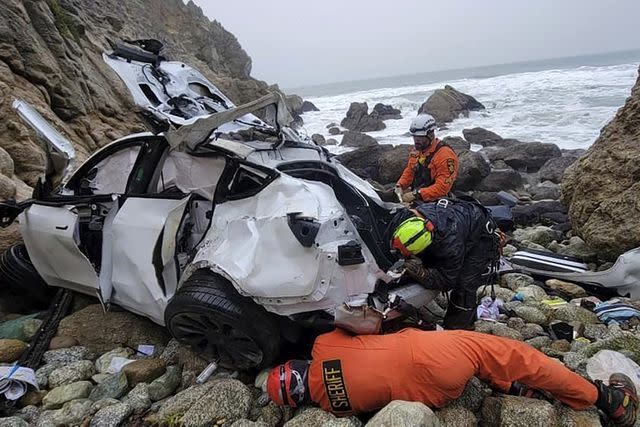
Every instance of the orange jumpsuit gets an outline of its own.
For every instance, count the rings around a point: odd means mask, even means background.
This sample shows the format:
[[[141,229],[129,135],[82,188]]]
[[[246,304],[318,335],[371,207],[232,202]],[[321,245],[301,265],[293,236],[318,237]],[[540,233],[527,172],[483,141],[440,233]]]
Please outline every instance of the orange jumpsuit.
[[[355,336],[339,329],[319,336],[314,343],[308,381],[311,399],[325,410],[341,415],[374,411],[394,400],[419,401],[431,407],[442,407],[462,394],[466,384],[473,376],[478,376],[506,393],[515,380],[530,387],[547,392],[577,411],[594,405],[598,396],[596,387],[558,362],[522,342],[490,335],[466,331],[422,331],[415,329],[406,329],[394,334]]]
[[[444,197],[450,192],[457,177],[459,165],[458,157],[454,151],[448,146],[443,146],[433,154],[439,141],[436,137],[426,150],[419,151],[413,150],[409,157],[408,163],[397,183],[404,190],[419,187],[419,193],[423,201],[432,201]],[[428,164],[425,164],[432,155],[433,156]]]

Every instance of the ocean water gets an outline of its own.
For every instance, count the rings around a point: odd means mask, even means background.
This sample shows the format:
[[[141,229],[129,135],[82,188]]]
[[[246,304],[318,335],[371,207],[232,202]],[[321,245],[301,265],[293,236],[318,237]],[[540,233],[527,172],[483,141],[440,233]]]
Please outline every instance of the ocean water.
[[[302,131],[310,135],[317,133],[340,141],[341,136],[329,136],[326,126],[331,123],[339,123],[345,116],[351,102],[367,102],[371,110],[376,103],[389,104],[401,110],[402,119],[385,121],[386,129],[368,133],[381,143],[396,144],[413,143],[407,133],[410,122],[423,102],[437,89],[447,84],[474,97],[485,105],[486,110],[473,112],[466,118],[462,117],[448,124],[446,129],[436,132],[439,137],[450,135],[462,136],[462,129],[479,126],[491,130],[506,138],[553,143],[564,149],[586,148],[592,144],[603,127],[623,104],[637,78],[640,51],[628,52],[496,66],[385,78],[295,89],[303,96],[315,104],[321,111],[303,114],[304,124]],[[335,152],[345,151],[340,146],[329,149]]]

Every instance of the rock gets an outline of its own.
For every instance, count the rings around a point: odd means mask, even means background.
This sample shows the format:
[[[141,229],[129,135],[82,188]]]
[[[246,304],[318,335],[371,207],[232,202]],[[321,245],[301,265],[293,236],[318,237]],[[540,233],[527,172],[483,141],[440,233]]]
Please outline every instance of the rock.
[[[379,160],[382,155],[390,151],[394,148],[389,145],[374,145],[374,146],[361,148],[340,155],[336,158],[346,167],[362,178],[376,181],[384,184],[380,178],[380,173]],[[408,156],[404,161],[408,160]]]
[[[236,421],[229,427],[270,427],[269,424],[259,421],[253,421],[245,419],[241,419]]]
[[[533,187],[529,190],[533,197],[533,200],[559,200],[561,191],[559,184],[556,184],[549,181],[545,181],[538,185]]]
[[[127,404],[131,407],[133,412],[138,413],[144,412],[150,407],[152,403],[151,399],[149,395],[149,384],[143,383],[139,383],[120,401]]]
[[[640,206],[640,165],[637,160],[640,156],[640,80],[638,79],[624,105],[612,120],[602,130],[599,136],[584,156],[567,169],[562,183],[563,201],[569,208],[569,214],[574,231],[580,236],[605,259],[613,261],[622,253],[640,245]]]
[[[476,427],[478,422],[473,412],[463,408],[457,407],[445,407],[445,408],[436,412],[436,414],[440,421],[440,425],[443,427]]]
[[[524,274],[518,273],[508,273],[501,276],[500,283],[501,286],[511,289],[512,291],[516,291],[519,288],[527,286],[533,285],[535,281],[532,277]]]
[[[544,290],[540,287],[536,285],[530,285],[516,289],[516,293],[521,295],[525,302],[530,301],[534,301],[539,302],[549,297]]]
[[[31,318],[25,320],[22,326],[23,331],[23,336],[25,341],[31,341],[32,339],[40,328],[43,322],[42,320],[35,318]]]
[[[109,371],[109,367],[113,358],[116,357],[129,358],[133,353],[132,349],[119,347],[101,355],[101,356],[96,359],[95,363],[95,367],[98,373],[116,373]]]
[[[49,374],[48,381],[49,387],[54,388],[63,385],[90,379],[95,372],[94,363],[89,360],[83,360],[74,362],[56,369]]]
[[[541,325],[545,325],[547,322],[547,316],[539,310],[533,307],[531,307],[524,305],[520,305],[515,310],[516,314],[527,322],[536,324]]]
[[[180,421],[185,427],[192,426],[206,426],[221,420],[230,423],[242,418],[246,418],[251,407],[252,398],[250,390],[244,384],[239,381],[231,379],[216,380],[211,389],[186,411]]]
[[[93,304],[61,320],[58,330],[58,334],[76,338],[84,346],[99,354],[104,353],[122,345],[135,348],[141,343],[157,346],[163,346],[170,340],[167,330],[161,326],[154,323],[147,319],[126,311],[111,311],[104,313],[100,304]]]
[[[562,237],[562,233],[545,226],[538,226],[534,227],[518,229],[514,230],[513,235],[514,239],[521,241],[529,241],[544,246],[549,245],[553,240],[557,240]]]
[[[496,297],[506,302],[510,301],[514,297],[516,293],[508,289],[495,286],[494,290],[495,290]],[[477,292],[478,298],[482,298],[482,297],[491,295],[491,290],[490,286],[485,287],[481,285]]]
[[[20,398],[19,403],[20,407],[33,406],[40,406],[44,397],[48,392],[44,390],[29,390],[25,395]]]
[[[326,140],[325,145],[328,146],[333,146],[338,145],[338,141],[336,139],[330,138]]]
[[[574,236],[569,241],[569,245],[564,245],[559,248],[558,253],[575,257],[580,259],[586,262],[595,262],[598,258],[598,253],[584,242],[580,237]]]
[[[508,146],[487,152],[491,161],[502,160],[508,165],[514,169],[526,172],[536,172],[550,159],[560,157],[562,154],[559,148],[554,144],[535,142],[526,142]]]
[[[48,378],[49,374],[59,367],[65,364],[46,364],[42,366],[36,370],[36,379],[40,388],[48,388]]]
[[[557,184],[561,184],[565,171],[579,158],[572,156],[564,156],[549,159],[539,170],[539,176],[542,181],[547,180]]]
[[[89,397],[91,400],[96,401],[107,398],[112,398],[117,399],[124,395],[129,389],[127,378],[124,372],[119,372],[121,373],[111,375],[110,377],[105,379],[94,388]]]
[[[465,129],[462,131],[464,138],[472,144],[480,145],[484,147],[492,146],[501,145],[503,138],[495,133],[480,127],[475,127],[477,128]]]
[[[600,417],[597,409],[593,408],[579,411],[574,410],[564,405],[560,405],[558,414],[560,419],[560,425],[563,427],[600,427],[601,425]]]
[[[201,385],[194,385],[159,403],[160,405],[156,413],[147,417],[146,421],[151,424],[157,424],[168,423],[170,419],[175,421],[181,418],[184,413],[204,396],[216,385],[217,381],[209,381]]]
[[[41,409],[35,406],[31,405],[30,406],[26,406],[15,412],[15,415],[21,418],[26,421],[31,425],[35,424],[41,412]]]
[[[457,178],[454,185],[454,189],[461,191],[467,191],[475,189],[478,187],[480,182],[491,173],[490,167],[482,155],[476,152],[468,151],[464,151],[458,155],[459,161],[459,170]]]
[[[35,314],[22,316],[18,314],[12,314],[6,317],[0,324],[0,339],[14,339],[22,341],[26,341],[26,337],[24,336],[23,327],[24,323],[38,315],[37,313]],[[14,307],[3,307],[3,301],[0,299],[0,310],[4,312],[10,311],[14,309]],[[1,233],[0,237],[2,237]]]
[[[591,357],[601,350],[611,350],[620,352],[628,356],[636,363],[640,363],[640,338],[629,332],[622,331],[609,337],[590,344],[578,353],[585,358]]]
[[[96,384],[100,384],[101,383],[105,380],[111,377],[114,374],[104,374],[100,373],[92,376],[91,378]]]
[[[388,183],[395,184],[400,177],[406,166],[413,147],[408,145],[398,145],[380,155],[378,160],[379,176],[379,182],[384,184]]]
[[[129,386],[133,387],[137,384],[143,382],[150,382],[164,374],[166,369],[166,365],[163,359],[156,358],[150,358],[146,359],[140,359],[126,365],[122,370],[125,374],[127,378]]]
[[[476,412],[480,410],[482,403],[487,396],[491,395],[492,391],[488,386],[476,377],[472,377],[467,383],[461,396],[450,403],[448,407],[463,408]]]
[[[514,222],[519,225],[528,226],[538,224],[545,224],[562,222],[563,221],[554,220],[554,215],[557,220],[557,216],[560,215],[566,219],[566,210],[559,201],[540,201],[527,205],[517,205],[511,210],[514,217]]]
[[[165,398],[172,394],[180,384],[182,377],[182,370],[177,366],[168,366],[165,373],[151,382],[148,387],[148,392],[149,396],[152,401],[157,401]]]
[[[343,136],[342,141],[340,145],[346,147],[353,147],[357,148],[378,146],[378,143],[376,139],[366,134],[354,131],[346,131]]]
[[[10,417],[4,417],[0,418],[0,424],[4,427],[29,427],[29,423],[21,418],[16,416],[12,416]]]
[[[470,143],[464,139],[460,137],[456,136],[447,136],[442,139],[442,143],[449,145],[459,156],[462,152],[470,150]]]
[[[82,381],[74,383],[60,386],[49,391],[43,399],[43,409],[58,409],[65,403],[74,400],[87,398],[93,389],[93,385],[88,381]]]
[[[512,256],[518,250],[515,246],[508,244],[503,248],[503,256],[507,257],[508,258]]]
[[[39,426],[48,424],[55,425],[69,426],[74,425],[80,425],[84,419],[90,415],[93,402],[88,399],[77,399],[68,402],[63,405],[61,409],[45,411],[43,413],[38,421]]]
[[[43,355],[43,361],[47,364],[62,366],[73,362],[92,359],[94,354],[87,348],[82,346],[76,346],[73,347],[46,351]]]
[[[326,141],[323,135],[317,134],[313,134],[311,137],[311,139],[315,144],[320,145],[320,146],[325,145]]]
[[[522,328],[518,330],[521,334],[524,340],[529,340],[535,338],[539,336],[544,336],[545,334],[544,329],[538,324],[530,323],[526,323]]]
[[[440,423],[438,418],[431,409],[421,402],[409,402],[396,400],[389,403],[368,421],[366,425],[368,427],[403,426],[439,427]]]
[[[586,324],[584,330],[583,336],[591,340],[598,340],[607,338],[609,335],[609,331],[606,325],[602,324]]]
[[[590,311],[582,307],[576,306],[572,304],[568,304],[559,307],[554,311],[553,316],[554,319],[563,321],[567,322],[578,321],[585,324],[595,324],[600,323],[597,315]]]
[[[0,339],[0,363],[12,363],[19,359],[27,347],[26,343],[22,341],[14,339]]]
[[[328,133],[331,135],[338,135],[342,133],[342,131],[337,127],[331,127],[330,129],[329,127]]]
[[[563,340],[558,340],[552,341],[552,343],[548,346],[553,350],[559,352],[567,352],[571,351],[571,343],[566,340],[562,339]]]
[[[545,285],[549,288],[553,290],[570,299],[587,297],[588,295],[584,289],[580,286],[572,283],[566,282],[556,279],[550,279],[545,281]]]
[[[103,408],[120,403],[117,399],[111,398],[105,398],[96,401],[92,403],[91,410],[91,414],[94,414]]]
[[[390,105],[386,105],[381,103],[377,103],[373,108],[371,115],[372,117],[377,118],[381,120],[393,120],[402,119],[401,110],[397,109]]]
[[[335,421],[336,417],[332,414],[316,407],[306,407],[308,408],[303,408],[290,420],[283,425],[286,427],[308,427],[323,426],[328,423]]]
[[[526,341],[526,343],[539,350],[550,345],[552,341],[548,336],[537,336],[539,337],[532,338]]]
[[[502,170],[491,170],[489,174],[483,178],[481,182],[476,187],[478,190],[496,192],[516,189],[522,187],[522,177],[518,172],[512,169],[504,169]]]
[[[467,118],[470,111],[483,110],[485,107],[473,97],[462,93],[447,84],[444,89],[438,89],[420,106],[418,114],[425,112],[433,116],[438,124],[443,124],[454,120],[461,115]]]
[[[314,111],[320,111],[312,102],[305,100],[304,100],[301,106],[300,110],[302,113]]]
[[[75,338],[62,336],[56,336],[51,339],[49,346],[49,350],[53,350],[62,349],[78,346],[79,342]]]
[[[508,327],[501,323],[480,320],[475,323],[474,328],[476,332],[485,333],[512,339],[522,341],[523,339],[521,334],[517,331]]]
[[[368,106],[366,102],[361,103],[353,102],[350,106],[345,118],[341,122],[341,126],[355,132],[367,132],[385,129],[386,127],[383,121],[377,117],[368,114]]]
[[[131,415],[133,410],[131,406],[125,403],[119,403],[107,406],[99,410],[93,417],[89,425],[91,427],[114,427],[118,426]]]
[[[541,427],[558,426],[558,416],[554,407],[548,402],[542,400],[513,396],[505,396],[503,397],[489,397],[484,401],[481,412],[483,420],[490,425],[495,425],[515,427],[530,427],[537,426]]]
[[[164,360],[167,365],[173,364],[181,366],[184,371],[195,371],[199,373],[209,365],[209,361],[203,359],[201,355],[192,350],[190,347],[182,345],[175,339],[171,339],[160,356],[161,359]]]

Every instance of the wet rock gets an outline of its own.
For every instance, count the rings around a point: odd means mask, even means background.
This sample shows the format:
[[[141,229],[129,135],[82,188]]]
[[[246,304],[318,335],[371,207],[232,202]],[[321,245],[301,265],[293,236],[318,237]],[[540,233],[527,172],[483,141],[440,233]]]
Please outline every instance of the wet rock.
[[[344,147],[353,147],[357,148],[378,146],[378,141],[374,138],[366,134],[355,131],[346,131],[343,136],[342,141],[340,145]]]
[[[357,175],[365,179],[370,179],[385,184],[385,182],[380,178],[381,169],[379,166],[379,161],[380,157],[393,149],[390,145],[383,144],[383,145],[372,146],[368,148],[360,148],[353,151],[341,154],[337,157],[339,161]],[[412,150],[410,146],[406,146],[408,150]],[[391,179],[397,180],[399,173],[396,177]],[[405,156],[405,161],[408,159]]]
[[[470,150],[470,143],[464,139],[460,137],[452,136],[446,136],[441,141],[449,146],[459,155],[464,152]]]
[[[6,417],[0,418],[0,424],[4,427],[29,427],[29,423],[21,418],[16,416],[11,416],[13,417]]]
[[[19,359],[24,351],[27,347],[26,343],[22,341],[14,339],[0,339],[0,363],[12,363]]]
[[[585,410],[576,411],[564,405],[560,405],[558,412],[561,427],[600,427],[601,425],[599,414],[597,409],[593,408]]]
[[[31,341],[32,339],[40,328],[43,322],[42,320],[35,318],[31,318],[25,320],[22,326],[22,330],[23,336],[25,341]]]
[[[584,328],[584,337],[593,340],[597,340],[604,339],[609,337],[609,331],[606,325],[602,324],[586,324]]]
[[[501,145],[503,138],[497,134],[493,132],[479,127],[475,127],[477,128],[465,129],[462,131],[464,138],[472,144],[480,145],[484,147],[491,146]]]
[[[95,363],[95,367],[98,373],[116,373],[109,371],[109,367],[113,358],[116,357],[129,358],[133,353],[132,349],[119,347],[102,355],[96,359]]]
[[[561,239],[562,235],[557,231],[545,226],[538,226],[534,227],[524,228],[514,230],[513,235],[514,239],[521,241],[529,241],[544,246],[549,245],[552,241]]]
[[[56,336],[51,339],[49,346],[49,350],[53,350],[62,349],[78,346],[79,342],[75,338],[63,336]]]
[[[503,397],[489,397],[484,401],[481,412],[483,421],[490,425],[496,425],[518,427],[530,427],[537,426],[541,427],[558,426],[558,416],[554,407],[548,402],[541,400],[512,396],[505,396]]]
[[[461,115],[467,118],[470,111],[483,110],[485,107],[473,97],[462,93],[447,84],[443,89],[437,89],[421,106],[418,113],[425,112],[433,116],[438,124],[443,124],[454,120]]]
[[[554,144],[535,142],[526,142],[518,144],[511,145],[487,152],[491,161],[502,160],[511,167],[517,170],[528,172],[537,172],[549,159],[554,158],[561,157],[560,149]]]
[[[325,143],[326,146],[333,146],[338,145],[338,144],[337,140],[332,138],[328,138]]]
[[[473,412],[463,408],[449,407],[445,407],[445,408],[436,412],[436,414],[440,421],[440,425],[443,427],[476,427],[478,422]]]
[[[379,118],[369,114],[368,111],[368,106],[366,102],[361,103],[353,102],[350,106],[345,118],[340,122],[341,126],[355,132],[367,132],[381,130],[387,128],[383,121]]]
[[[141,382],[150,382],[164,374],[166,367],[164,360],[157,358],[150,358],[148,359],[140,359],[126,365],[122,370],[126,375],[130,388]]]
[[[526,341],[526,343],[539,350],[550,345],[552,341],[548,336],[539,336],[530,339]]]
[[[532,277],[524,274],[516,273],[508,273],[501,276],[501,280],[500,282],[501,286],[511,289],[512,291],[516,291],[519,288],[531,285],[533,285],[535,281]]]
[[[574,236],[569,239],[569,243],[560,247],[558,253],[575,257],[581,259],[585,262],[595,262],[598,258],[598,253],[593,249],[586,244],[580,237]]]
[[[533,200],[556,200],[560,198],[561,189],[559,184],[556,184],[549,181],[546,181],[542,183],[532,187],[529,190],[532,196]]]
[[[75,338],[82,344],[98,354],[102,354],[122,345],[135,348],[142,343],[157,346],[163,346],[170,340],[167,330],[161,326],[153,323],[150,320],[126,311],[110,311],[105,313],[100,304],[93,304],[61,320],[58,330],[59,334]],[[82,357],[76,360],[89,359],[88,357]]]
[[[541,180],[547,180],[559,184],[562,182],[562,179],[567,168],[573,164],[578,158],[577,156],[567,156],[563,155],[562,157],[551,158],[541,167],[539,171],[539,175]]]
[[[47,395],[43,399],[43,409],[58,409],[65,403],[74,400],[87,398],[93,389],[93,385],[88,381],[82,381],[74,383],[60,386],[49,391]]]
[[[151,406],[152,402],[149,393],[149,385],[145,383],[139,383],[123,398],[121,399],[122,403],[125,403],[129,405],[135,413],[140,413],[146,411]]]
[[[492,390],[484,383],[476,377],[472,377],[467,383],[461,396],[457,399],[451,402],[448,406],[458,408],[465,408],[473,412],[477,412],[480,409],[485,398],[492,394]]]
[[[148,387],[149,398],[150,397],[152,401],[157,401],[165,398],[172,394],[180,384],[182,377],[182,370],[177,366],[168,366],[164,374],[151,382]]]
[[[567,221],[566,208],[558,201],[538,201],[527,205],[517,205],[512,210],[514,221],[517,225],[528,226],[538,224],[557,224]]]
[[[320,146],[325,145],[326,141],[323,135],[319,134],[313,134],[311,137],[311,139],[315,144],[320,145]]]
[[[314,111],[320,111],[312,102],[305,100],[304,100],[300,108],[301,113],[309,112]]]
[[[494,192],[510,190],[514,190],[522,187],[523,184],[521,175],[516,171],[512,169],[502,169],[500,170],[494,169],[483,179],[476,188],[482,191],[489,191]]]
[[[203,396],[192,406],[186,411],[180,421],[186,426],[205,426],[223,419],[227,422],[232,422],[238,419],[245,418],[248,414],[251,407],[252,396],[250,390],[243,384],[239,381],[231,379],[226,380],[217,380],[207,394]]]
[[[377,118],[381,120],[395,120],[402,119],[401,110],[397,109],[390,105],[386,105],[381,103],[377,103],[373,108],[371,115],[372,117]]]
[[[530,300],[538,302],[548,298],[548,296],[544,290],[540,287],[536,285],[530,285],[516,289],[516,293],[521,295],[526,303]]]
[[[372,418],[366,424],[367,427],[382,427],[394,425],[417,425],[425,427],[440,427],[440,422],[438,418],[431,409],[421,402],[409,402],[396,400],[391,402],[382,409]]]
[[[124,395],[129,389],[127,378],[124,372],[119,372],[121,373],[111,375],[110,377],[105,379],[94,388],[89,397],[91,400],[96,401],[107,398],[112,398],[117,399]]]
[[[536,308],[524,305],[521,305],[515,309],[516,314],[527,322],[536,324],[541,325],[545,325],[547,322],[547,316],[542,312]]]
[[[332,127],[328,129],[328,133],[331,135],[339,135],[341,132],[340,128],[336,127]]]
[[[77,346],[73,347],[46,351],[43,355],[43,361],[47,364],[60,366],[83,360],[89,360],[93,359],[93,354],[88,348],[81,346]]]
[[[557,320],[561,320],[567,322],[578,321],[585,324],[595,324],[600,323],[598,317],[592,312],[582,307],[576,306],[572,304],[568,304],[558,308],[554,311],[553,318]]]
[[[74,362],[56,369],[49,374],[48,381],[49,386],[53,388],[63,385],[89,379],[95,373],[93,361],[88,360],[83,360]]]
[[[133,410],[130,405],[123,403],[116,404],[107,406],[99,410],[93,417],[90,423],[89,427],[114,427],[118,426],[131,415]]]
[[[407,164],[409,156],[414,147],[402,144],[395,147],[381,154],[378,161],[379,175],[379,179],[381,183],[385,183],[395,184],[404,170]]]
[[[458,176],[454,185],[455,190],[466,191],[476,189],[481,181],[490,174],[491,170],[489,165],[483,157],[479,153],[471,151],[464,151],[459,154],[459,171]]]
[[[568,299],[581,298],[588,296],[585,290],[580,286],[572,283],[566,282],[556,279],[550,279],[545,281],[545,285],[551,289],[567,297]]]

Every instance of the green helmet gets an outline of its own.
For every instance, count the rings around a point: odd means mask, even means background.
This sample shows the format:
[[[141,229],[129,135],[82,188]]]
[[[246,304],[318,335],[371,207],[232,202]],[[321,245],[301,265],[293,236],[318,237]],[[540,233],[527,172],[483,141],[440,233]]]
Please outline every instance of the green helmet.
[[[422,218],[414,216],[402,222],[394,231],[391,244],[393,248],[399,251],[403,256],[408,257],[412,255],[418,255],[423,251],[431,244],[433,227],[431,223]]]

